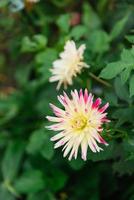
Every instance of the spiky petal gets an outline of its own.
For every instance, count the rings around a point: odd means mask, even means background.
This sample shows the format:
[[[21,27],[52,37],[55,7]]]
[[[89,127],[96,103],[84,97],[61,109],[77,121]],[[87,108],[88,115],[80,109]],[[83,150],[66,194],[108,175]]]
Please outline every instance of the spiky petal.
[[[104,149],[98,146],[98,143],[105,144],[103,145],[108,145],[106,141],[102,138],[100,134],[103,129],[102,128],[103,123],[110,122],[107,118],[107,113],[104,112],[108,108],[109,104],[108,103],[106,104],[102,107],[100,107],[101,103],[101,98],[97,98],[93,103],[93,95],[88,93],[87,89],[85,89],[84,94],[82,90],[79,91],[75,90],[71,92],[71,99],[69,98],[65,92],[64,93],[63,95],[58,96],[58,99],[63,106],[64,108],[63,110],[51,104],[51,107],[53,111],[56,116],[54,117],[50,116],[46,116],[48,120],[54,122],[54,124],[47,127],[49,129],[54,131],[58,131],[59,133],[52,137],[51,140],[53,141],[57,141],[54,147],[55,148],[59,148],[57,147],[63,146],[63,151],[64,151],[63,155],[64,157],[68,155],[69,153],[69,160],[71,160],[73,156],[76,160],[78,152],[80,145],[81,147],[81,156],[83,160],[87,160],[87,152],[88,146],[91,150],[91,151],[95,153],[100,151]]]
[[[73,77],[77,76],[78,73],[81,73],[82,68],[85,67],[90,67],[85,63],[83,61],[83,55],[85,48],[86,48],[84,44],[82,45],[77,49],[74,41],[70,40],[72,41],[67,41],[65,45],[64,50],[61,54],[60,52],[60,59],[57,60],[53,62],[53,66],[51,70],[52,75],[49,80],[51,82],[55,82],[59,81],[58,82],[57,88],[58,90],[63,83],[65,89],[67,87],[67,85],[71,85],[73,82]]]

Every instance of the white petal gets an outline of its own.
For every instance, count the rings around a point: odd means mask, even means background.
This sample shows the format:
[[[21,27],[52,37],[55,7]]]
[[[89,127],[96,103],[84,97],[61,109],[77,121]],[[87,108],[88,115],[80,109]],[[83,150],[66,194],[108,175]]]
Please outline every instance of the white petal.
[[[70,161],[72,158],[75,152],[75,149],[73,147],[72,149],[68,159]]]
[[[64,150],[63,158],[64,156],[65,158],[71,149],[73,145],[73,142],[75,141],[71,140],[66,144],[65,152]]]
[[[59,122],[63,121],[63,118],[54,117],[50,116],[46,116],[46,118],[50,121],[55,122]]]
[[[94,149],[95,147],[97,151],[100,152],[102,150],[104,150],[100,147],[99,147],[93,137],[91,137],[91,141],[94,147]]]
[[[86,48],[85,44],[82,44],[78,49],[78,53],[81,59],[82,57],[83,59],[83,55],[84,51]]]
[[[90,141],[90,137],[88,140],[88,144],[91,150],[95,153],[96,153],[96,149],[91,140]]]
[[[65,45],[64,50],[61,54],[60,52],[60,59],[58,59],[53,62],[53,66],[51,70],[52,75],[53,76],[49,78],[50,82],[60,81],[59,82],[57,88],[58,89],[60,88],[61,84],[64,84],[64,86],[71,85],[73,77],[74,77],[79,73],[80,73],[82,68],[84,67],[88,67],[88,65],[86,63],[82,62],[83,58],[83,54],[85,49],[85,45],[84,44],[82,45],[77,49],[74,41],[73,40],[69,41],[71,40],[67,41]]]
[[[82,159],[86,161],[87,157],[87,153],[88,143],[86,139],[87,138],[84,138],[81,144],[81,147]]]
[[[59,140],[60,138],[64,137],[64,133],[62,132],[60,133],[59,133],[52,137],[50,140],[53,141]]]
[[[61,140],[57,142],[54,146],[55,149],[59,147],[64,145],[65,144],[64,139],[61,139]]]
[[[90,135],[94,138],[96,139],[94,140],[98,140],[96,141],[100,143],[99,135],[95,129],[93,129],[90,131]]]

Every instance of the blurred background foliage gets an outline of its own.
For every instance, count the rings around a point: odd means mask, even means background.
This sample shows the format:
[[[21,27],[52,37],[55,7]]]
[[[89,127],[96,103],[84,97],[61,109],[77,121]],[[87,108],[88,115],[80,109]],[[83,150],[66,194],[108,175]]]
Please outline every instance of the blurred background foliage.
[[[28,3],[28,1],[18,0],[0,0],[0,153],[0,200],[91,200],[104,200],[109,199],[134,200],[134,101],[134,0],[79,0],[75,1],[71,0],[40,0],[37,4]],[[83,43],[86,43],[85,62],[90,65],[89,69],[84,70],[82,74],[75,78],[73,86],[69,87],[67,92],[74,88],[86,88],[95,94],[95,97],[100,96],[104,102],[108,101],[110,103],[109,116],[111,123],[107,125],[103,133],[104,137],[110,145],[105,148],[103,152],[95,154],[89,151],[88,161],[84,162],[79,158],[70,162],[62,157],[61,149],[54,151],[52,142],[50,142],[50,138],[54,133],[43,128],[48,124],[45,118],[46,115],[52,114],[49,108],[49,102],[58,104],[56,97],[58,93],[62,92],[63,88],[58,92],[55,90],[56,84],[49,83],[50,69],[54,60],[58,58],[58,54],[62,51],[65,43],[69,39],[75,40],[78,46]]]

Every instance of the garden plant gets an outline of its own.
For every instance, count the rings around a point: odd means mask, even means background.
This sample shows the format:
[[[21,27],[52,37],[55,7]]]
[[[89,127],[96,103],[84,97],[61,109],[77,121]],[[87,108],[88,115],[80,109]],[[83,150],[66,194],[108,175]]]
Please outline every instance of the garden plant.
[[[114,200],[134,200],[134,0],[25,0],[0,0],[0,200]]]

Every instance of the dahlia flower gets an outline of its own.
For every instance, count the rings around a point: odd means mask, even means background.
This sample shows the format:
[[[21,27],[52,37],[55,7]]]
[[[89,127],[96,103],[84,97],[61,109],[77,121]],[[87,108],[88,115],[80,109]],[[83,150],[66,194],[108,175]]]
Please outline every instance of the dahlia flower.
[[[62,105],[63,105],[64,109],[61,109],[52,104],[50,104],[51,107],[55,115],[55,117],[51,116],[47,116],[47,120],[51,121],[56,123],[47,127],[48,129],[60,132],[51,138],[51,141],[57,141],[54,147],[55,148],[59,148],[57,147],[63,146],[63,150],[64,152],[63,156],[66,157],[68,153],[69,155],[69,160],[71,160],[73,156],[76,160],[77,156],[79,147],[81,146],[81,156],[84,161],[87,157],[87,153],[88,145],[92,152],[99,152],[104,149],[100,148],[97,143],[101,143],[107,146],[108,145],[106,141],[102,138],[100,134],[102,130],[102,126],[104,122],[109,122],[109,121],[106,116],[108,114],[104,112],[107,108],[109,105],[108,103],[104,105],[104,106],[100,108],[101,100],[102,99],[98,98],[93,103],[93,95],[88,93],[87,89],[85,89],[84,93],[84,95],[82,90],[81,89],[78,93],[77,90],[72,91],[71,94],[72,98],[70,99],[64,91],[64,94],[59,96],[58,95],[58,99]]]
[[[60,53],[60,59],[57,60],[53,62],[53,66],[51,70],[52,74],[52,75],[49,80],[51,82],[59,81],[58,82],[57,88],[58,90],[63,83],[65,89],[67,86],[72,84],[72,79],[79,73],[80,73],[83,67],[88,67],[88,65],[87,64],[83,62],[83,54],[85,49],[85,45],[84,44],[82,45],[77,49],[75,44],[74,41],[70,40],[72,41],[67,41],[64,48],[64,52]]]

